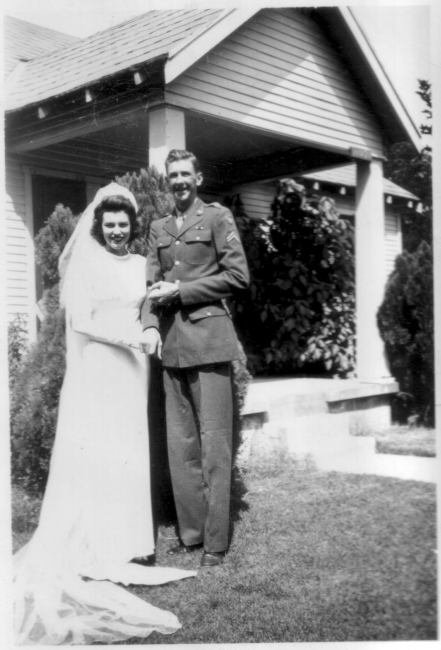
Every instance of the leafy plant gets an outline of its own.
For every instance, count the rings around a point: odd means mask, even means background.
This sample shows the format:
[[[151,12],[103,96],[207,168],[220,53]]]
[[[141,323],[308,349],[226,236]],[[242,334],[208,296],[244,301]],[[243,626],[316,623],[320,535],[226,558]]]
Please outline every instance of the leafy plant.
[[[353,226],[338,214],[331,199],[307,199],[303,194],[301,201],[280,201],[276,198],[273,208],[273,218],[269,228],[245,217],[239,197],[231,201],[247,253],[251,275],[251,295],[237,306],[238,323],[247,351],[257,373],[276,374],[299,372],[324,373],[346,377],[352,374],[355,361],[355,307]]]

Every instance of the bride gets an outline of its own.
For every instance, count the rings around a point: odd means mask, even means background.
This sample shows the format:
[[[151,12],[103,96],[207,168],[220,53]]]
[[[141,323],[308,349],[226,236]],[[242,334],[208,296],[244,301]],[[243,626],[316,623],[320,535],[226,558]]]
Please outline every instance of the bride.
[[[157,608],[113,583],[155,585],[196,575],[196,572],[169,568],[140,566],[130,560],[155,553],[151,507],[147,418],[148,357],[138,351],[143,337],[139,314],[146,290],[144,257],[128,253],[126,246],[136,235],[136,200],[127,189],[114,182],[100,190],[81,218],[60,259],[60,271],[62,280],[61,303],[66,309],[66,373],[61,393],[57,428],[48,481],[38,527],[31,541],[14,556],[15,635],[17,644],[29,645],[110,643],[149,635],[153,630],[169,635],[181,627],[174,614]]]

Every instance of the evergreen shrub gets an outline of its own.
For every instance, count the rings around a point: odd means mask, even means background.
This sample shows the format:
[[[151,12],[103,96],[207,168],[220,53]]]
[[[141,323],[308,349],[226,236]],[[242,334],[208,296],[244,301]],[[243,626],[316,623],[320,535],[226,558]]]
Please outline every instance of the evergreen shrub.
[[[423,240],[413,254],[405,250],[396,260],[394,269],[388,280],[384,299],[377,316],[380,333],[384,341],[392,375],[396,378],[400,385],[400,392],[393,406],[393,418],[400,422],[416,421],[427,426],[434,426],[434,327],[433,304],[433,264],[431,247]]]
[[[14,319],[8,323],[8,361],[9,383],[9,390],[11,391],[16,378],[19,373],[21,367],[27,350],[27,321],[21,313],[17,313]]]

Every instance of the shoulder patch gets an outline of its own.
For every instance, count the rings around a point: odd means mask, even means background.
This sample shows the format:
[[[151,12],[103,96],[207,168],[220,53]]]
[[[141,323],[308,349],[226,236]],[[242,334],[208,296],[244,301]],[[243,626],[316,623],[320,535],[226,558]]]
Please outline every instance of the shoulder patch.
[[[221,204],[217,202],[213,202],[206,205],[209,207],[211,207],[222,208]]]

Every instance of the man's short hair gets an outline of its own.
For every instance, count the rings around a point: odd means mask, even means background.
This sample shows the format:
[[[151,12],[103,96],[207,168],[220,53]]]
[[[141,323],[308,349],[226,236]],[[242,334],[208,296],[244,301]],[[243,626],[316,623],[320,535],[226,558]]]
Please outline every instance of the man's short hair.
[[[193,153],[186,150],[182,150],[172,149],[169,153],[165,161],[165,165],[167,172],[169,164],[176,162],[180,160],[189,160],[193,165],[195,172],[198,173],[201,171],[198,159],[196,157]]]

